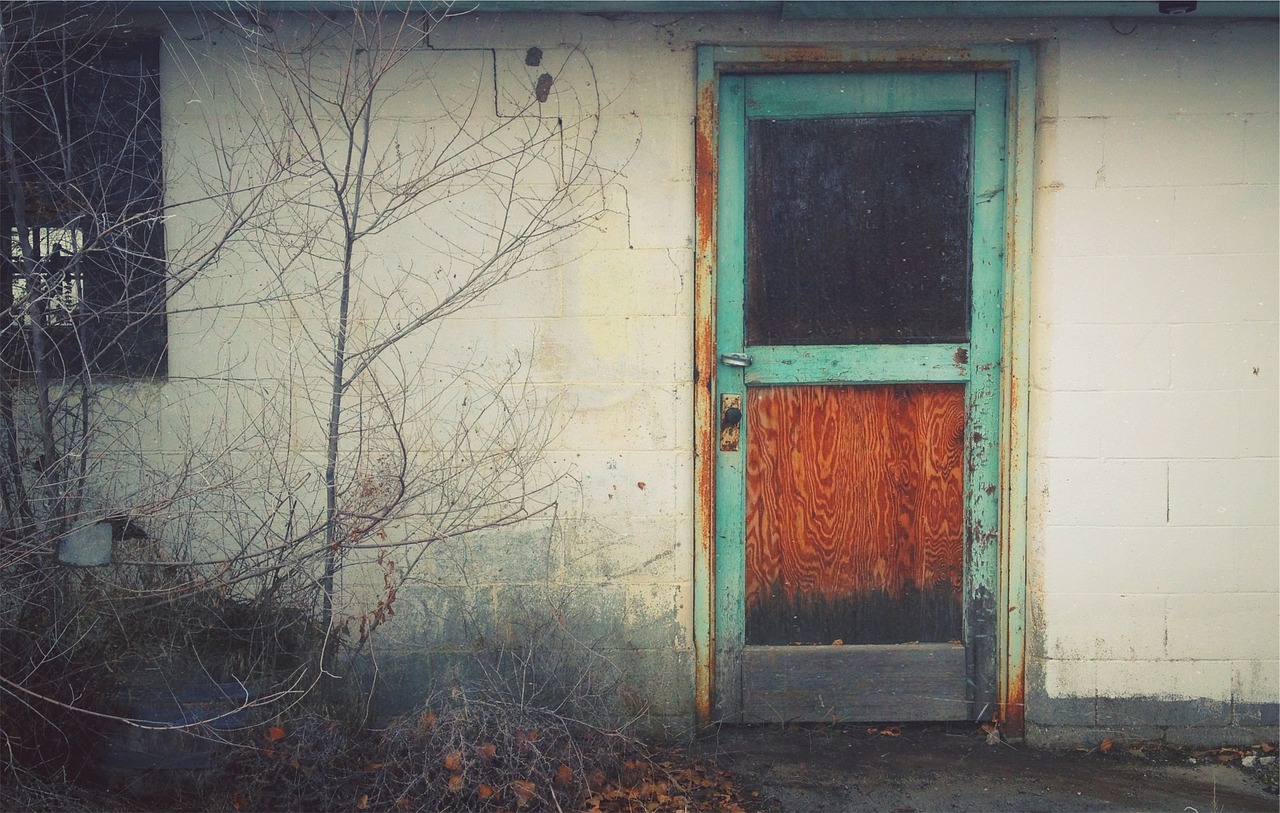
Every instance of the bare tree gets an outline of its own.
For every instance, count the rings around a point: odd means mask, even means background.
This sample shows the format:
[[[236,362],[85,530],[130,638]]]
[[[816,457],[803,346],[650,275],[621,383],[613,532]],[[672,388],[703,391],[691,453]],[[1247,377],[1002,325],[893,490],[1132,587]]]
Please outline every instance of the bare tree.
[[[432,352],[441,325],[599,218],[605,180],[590,158],[600,106],[593,84],[579,97],[563,77],[591,69],[576,48],[517,92],[498,84],[498,69],[455,77],[428,40],[447,15],[357,6],[352,12],[269,15],[241,6],[174,22],[165,45],[186,105],[160,97],[159,40],[131,41],[109,12],[8,4],[0,12],[0,126],[3,139],[3,374],[0,378],[0,632],[4,634],[0,733],[10,738],[22,715],[57,723],[52,712],[120,719],[89,687],[88,673],[115,658],[140,658],[140,628],[150,662],[196,663],[210,680],[257,684],[248,703],[293,702],[336,666],[337,646],[356,652],[394,611],[395,593],[429,545],[525,520],[554,506],[554,478],[540,458],[555,425],[525,385],[519,357],[494,362],[481,347],[459,356]],[[174,359],[177,340],[243,322],[265,330],[269,373],[232,362],[187,382]],[[100,569],[68,569],[58,552],[92,525],[111,527],[112,563]],[[180,383],[191,384],[205,419],[161,397]],[[148,437],[185,414],[188,437]],[[160,129],[177,116],[185,127],[181,139]],[[234,640],[214,646],[212,629]]]

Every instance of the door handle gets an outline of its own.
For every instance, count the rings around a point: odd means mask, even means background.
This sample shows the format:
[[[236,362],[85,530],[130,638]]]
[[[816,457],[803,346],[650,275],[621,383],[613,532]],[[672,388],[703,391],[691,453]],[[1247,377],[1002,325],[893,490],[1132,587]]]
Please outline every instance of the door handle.
[[[722,418],[722,427],[736,427],[740,423],[742,415],[741,411],[738,407],[730,406],[723,411]]]
[[[738,353],[726,353],[720,355],[720,362],[726,366],[743,368],[748,367],[752,364],[752,360],[749,355]]]
[[[739,447],[741,422],[743,417],[741,395],[737,394],[721,394],[719,438],[719,446],[721,451],[737,451]]]

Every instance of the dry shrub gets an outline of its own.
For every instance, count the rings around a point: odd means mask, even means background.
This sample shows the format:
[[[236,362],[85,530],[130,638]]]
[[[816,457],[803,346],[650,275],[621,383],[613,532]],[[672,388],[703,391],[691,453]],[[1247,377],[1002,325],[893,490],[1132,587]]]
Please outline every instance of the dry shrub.
[[[540,707],[491,700],[460,687],[430,699],[416,717],[401,719],[383,733],[383,762],[371,777],[369,803],[384,809],[419,810],[473,810],[504,809],[553,810],[577,808],[592,786],[598,786],[617,772],[624,759],[641,749],[639,743],[621,732],[605,730]]]
[[[33,813],[101,813],[105,811],[123,811],[135,809],[134,805],[125,800],[116,799],[97,790],[90,790],[65,780],[47,780],[26,772],[14,772],[4,777],[0,784],[0,810]]]
[[[479,691],[457,687],[431,696],[415,713],[397,719],[384,729],[359,731],[332,720],[310,716],[261,730],[254,748],[227,767],[228,779],[220,784],[231,796],[220,804],[238,810],[323,810],[418,811],[553,810],[578,809],[587,796],[644,751],[643,744],[620,732],[599,728],[546,709],[487,698]]]

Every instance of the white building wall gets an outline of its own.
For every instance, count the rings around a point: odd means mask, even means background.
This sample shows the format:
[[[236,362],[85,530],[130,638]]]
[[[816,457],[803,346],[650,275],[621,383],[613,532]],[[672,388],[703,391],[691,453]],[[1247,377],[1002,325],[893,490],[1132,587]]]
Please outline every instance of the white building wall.
[[[687,724],[693,711],[693,169],[694,59],[696,44],[840,43],[948,45],[1010,41],[1040,43],[1032,316],[1031,385],[1028,681],[1028,719],[1045,729],[1135,724],[1146,706],[1106,706],[1117,698],[1215,703],[1213,721],[1257,725],[1276,706],[1278,688],[1277,369],[1277,50],[1274,23],[1136,22],[1133,30],[1104,21],[780,21],[759,16],[606,19],[579,15],[471,15],[448,21],[432,35],[429,59],[473,78],[498,69],[497,99],[527,94],[526,50],[538,45],[548,65],[575,64],[552,93],[601,94],[598,160],[615,171],[604,189],[609,211],[597,228],[555,249],[546,261],[449,321],[432,350],[498,360],[519,352],[538,397],[562,404],[563,426],[548,455],[565,473],[555,520],[439,549],[426,590],[406,594],[389,640],[406,670],[434,671],[439,640],[470,634],[456,622],[463,615],[490,621],[550,584],[567,588],[631,675],[647,712]],[[215,411],[227,398],[185,397],[184,376],[207,376],[267,347],[287,348],[298,332],[264,318],[219,328],[190,317],[174,320],[172,402]],[[289,352],[284,348],[245,374],[288,389]],[[187,121],[189,86],[170,85],[172,126]],[[170,125],[179,152],[197,149]],[[231,286],[243,268],[230,266],[221,286]],[[1233,718],[1237,705],[1259,719]]]
[[[1278,71],[1275,26],[1139,26],[1126,37],[1101,23],[1058,38],[1043,50],[1034,207],[1032,389],[1032,647],[1048,698],[1105,699],[1101,704],[1065,704],[1065,714],[1028,706],[1029,719],[1083,725],[1114,723],[1106,699],[1131,698],[1202,702],[1187,714],[1222,724],[1249,724],[1252,705],[1277,703],[1278,638],[1277,427],[1277,239]]]

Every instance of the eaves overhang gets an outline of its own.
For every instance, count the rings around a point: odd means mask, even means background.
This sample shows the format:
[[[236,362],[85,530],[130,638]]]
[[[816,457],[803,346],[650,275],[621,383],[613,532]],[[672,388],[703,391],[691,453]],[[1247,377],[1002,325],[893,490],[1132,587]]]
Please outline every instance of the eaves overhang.
[[[636,14],[763,14],[786,20],[823,19],[896,19],[1059,18],[1280,19],[1280,0],[1095,0],[955,0],[948,2],[941,0],[478,0],[447,2],[423,0],[260,0],[253,2],[239,0],[125,0],[114,4],[138,9],[202,10],[231,8],[264,11],[336,10],[357,7],[434,10],[445,8],[455,14],[474,12],[505,13],[573,13],[604,16]]]

